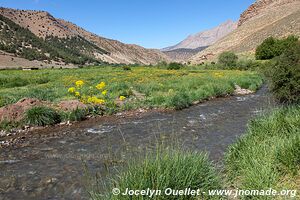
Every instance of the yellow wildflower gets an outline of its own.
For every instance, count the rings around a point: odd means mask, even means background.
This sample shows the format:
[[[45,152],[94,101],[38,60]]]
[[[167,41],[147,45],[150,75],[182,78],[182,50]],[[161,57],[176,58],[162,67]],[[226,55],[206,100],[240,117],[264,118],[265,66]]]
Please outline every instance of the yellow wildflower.
[[[89,103],[87,102],[88,98],[86,95],[82,95],[80,99],[81,102],[84,103]]]
[[[77,87],[81,87],[84,83],[84,82],[85,81],[79,80],[75,82],[75,84]]]
[[[75,88],[74,87],[70,87],[68,90],[69,93],[74,93],[75,92]]]
[[[216,72],[213,74],[217,77],[223,77],[224,76],[223,73],[217,72]]]
[[[75,96],[79,97],[80,96],[80,92],[75,92]]]
[[[121,96],[118,98],[122,101],[126,99],[126,97],[125,96]]]
[[[94,99],[94,97],[89,96],[87,100],[88,103],[93,103]]]
[[[89,103],[100,104],[104,104],[105,102],[105,100],[104,99],[100,99],[94,96],[90,96],[90,98],[89,96],[87,102]]]
[[[106,95],[107,94],[107,90],[105,90],[101,92],[103,93],[101,94]]]
[[[94,102],[96,104],[104,104],[105,102],[105,100],[96,98]]]
[[[96,88],[99,90],[101,90],[106,86],[105,82],[102,82],[97,85],[96,84]]]

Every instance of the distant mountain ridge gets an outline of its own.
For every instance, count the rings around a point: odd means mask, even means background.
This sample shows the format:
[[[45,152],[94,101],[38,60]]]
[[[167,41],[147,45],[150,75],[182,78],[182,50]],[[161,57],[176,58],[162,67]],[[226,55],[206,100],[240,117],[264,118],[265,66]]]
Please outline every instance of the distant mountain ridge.
[[[24,57],[30,50],[30,56],[38,55],[38,58],[42,65],[51,62],[51,64],[60,63],[60,64],[73,63],[78,58],[79,62],[92,62],[96,61],[100,62],[132,64],[136,63],[143,64],[155,64],[161,61],[168,61],[167,56],[158,50],[151,49],[147,49],[137,45],[125,44],[116,40],[108,39],[89,32],[74,24],[61,19],[57,19],[47,12],[43,11],[25,10],[21,10],[0,7],[0,16],[3,16],[1,23],[0,30],[4,34],[0,38],[0,43],[2,60],[7,60],[6,65],[9,65],[8,60],[13,60],[13,56],[28,59],[28,56]],[[61,46],[57,45],[53,47],[53,44],[61,42]],[[13,39],[6,37],[10,33]],[[15,51],[8,51],[6,50],[15,48]],[[20,34],[14,30],[22,30]],[[30,44],[32,40],[34,40],[34,44]],[[33,34],[26,32],[26,29]],[[4,58],[9,55],[9,59]],[[20,36],[21,33],[26,35]],[[9,26],[15,27],[14,29]],[[16,65],[19,63],[13,63]]]
[[[172,59],[172,61],[185,63],[186,61],[194,55],[195,55],[199,52],[207,48],[207,46],[202,46],[204,47],[199,47],[194,49],[182,48],[172,50],[168,51],[164,51],[162,52],[168,56],[168,57]]]
[[[188,36],[188,37],[179,43],[173,46],[167,47],[162,49],[162,51],[169,51],[177,49],[195,49],[200,47],[204,47],[212,45],[220,39],[227,35],[237,28],[237,22],[233,22],[232,20],[227,20],[227,21],[211,29],[200,32],[193,35]]]

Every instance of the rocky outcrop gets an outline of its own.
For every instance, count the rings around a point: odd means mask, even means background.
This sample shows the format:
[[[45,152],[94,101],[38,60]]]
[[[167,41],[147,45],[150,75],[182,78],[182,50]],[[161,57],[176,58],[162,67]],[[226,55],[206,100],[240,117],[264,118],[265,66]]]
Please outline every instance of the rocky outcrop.
[[[235,95],[246,95],[254,93],[255,91],[250,90],[248,89],[244,89],[239,86],[235,84],[234,96]]]
[[[240,26],[250,19],[258,15],[263,12],[263,10],[267,8],[272,5],[274,7],[279,6],[290,3],[295,2],[300,0],[257,0],[256,2],[249,6],[249,8],[242,13],[238,22],[238,26]]]

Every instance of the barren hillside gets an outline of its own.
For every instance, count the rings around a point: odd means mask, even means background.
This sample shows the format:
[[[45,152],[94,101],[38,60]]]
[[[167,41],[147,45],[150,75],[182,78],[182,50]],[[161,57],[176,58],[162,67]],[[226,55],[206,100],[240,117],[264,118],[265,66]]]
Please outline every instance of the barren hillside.
[[[208,59],[213,59],[219,54],[224,51],[233,51],[237,53],[248,52],[253,52],[258,44],[268,37],[272,36],[277,37],[284,37],[290,34],[300,35],[300,0],[260,0],[251,5],[246,11],[242,13],[239,22],[239,27],[231,33],[213,45],[201,52],[197,54],[189,60],[193,63],[198,63]]]
[[[96,55],[105,61],[115,63],[138,63],[151,64],[156,63],[160,60],[167,60],[167,57],[158,50],[151,49],[147,49],[137,45],[129,44],[125,44],[115,40],[104,38],[92,33],[85,30],[70,22],[64,20],[58,19],[59,23],[68,28],[71,32],[84,38],[102,48],[111,54],[107,55]]]
[[[47,12],[42,11],[20,10],[5,8],[0,8],[0,14],[2,18],[1,24],[4,24],[1,28],[3,35],[0,37],[1,51],[7,51],[7,49],[16,49],[12,52],[10,51],[7,53],[13,53],[17,57],[28,59],[28,51],[30,51],[30,55],[35,60],[34,56],[38,54],[38,60],[47,63],[54,61],[52,60],[59,61],[61,64],[66,63],[72,63],[76,64],[86,62],[90,63],[95,61],[113,63],[124,63],[128,64],[132,63],[149,64],[154,64],[163,60],[168,60],[166,56],[158,50],[146,49],[137,45],[125,44],[118,41],[104,38],[89,32],[69,22],[55,18]],[[22,30],[23,35],[20,38],[16,30]],[[38,38],[36,38],[26,31],[28,30]],[[29,43],[34,39],[34,44]],[[26,51],[26,56],[24,57],[24,51]],[[7,62],[6,62],[7,66],[11,65]],[[15,27],[13,30],[10,26]],[[75,60],[80,57],[79,61]],[[26,38],[25,42],[22,38]],[[10,63],[15,65],[17,63]],[[7,25],[8,22],[11,26]],[[26,37],[30,35],[30,38]]]

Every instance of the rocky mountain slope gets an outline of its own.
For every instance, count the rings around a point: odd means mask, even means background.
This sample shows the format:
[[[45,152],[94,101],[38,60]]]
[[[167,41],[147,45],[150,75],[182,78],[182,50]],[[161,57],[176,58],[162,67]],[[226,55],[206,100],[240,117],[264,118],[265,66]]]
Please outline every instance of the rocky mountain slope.
[[[199,47],[194,49],[182,48],[167,51],[163,51],[163,53],[167,55],[172,61],[185,63],[188,59],[195,55],[199,52],[207,48],[207,46],[202,46],[204,47]]]
[[[167,47],[161,50],[166,54],[166,55],[174,61],[179,62],[185,62],[191,58],[193,56],[205,49],[233,31],[237,27],[237,23],[230,20],[229,20],[209,30],[204,31],[193,35],[188,36],[188,37],[179,43],[173,46]]]
[[[237,23],[230,20],[229,20],[211,29],[188,36],[188,37],[179,43],[173,46],[162,49],[164,51],[169,51],[177,49],[196,49],[196,48],[209,46],[213,44],[220,39],[227,35],[231,32],[237,27]]]
[[[80,37],[76,36],[68,38],[62,38],[47,36],[44,38],[40,38],[35,35],[28,29],[20,26],[4,16],[0,15],[0,49],[4,52],[9,53],[13,56],[21,57],[26,59],[30,61],[37,60],[41,62],[50,63],[52,64],[57,63],[66,63],[80,64],[98,62],[100,62],[93,58],[93,53],[96,52],[100,54],[107,54],[107,52],[99,47]],[[8,55],[4,53],[3,56]]]
[[[245,11],[242,13],[238,23],[238,28],[223,38],[213,45],[193,56],[190,60],[193,63],[199,63],[209,59],[214,59],[219,54],[224,51],[233,51],[237,53],[253,53],[257,45],[258,45],[266,38],[271,36],[278,37],[284,37],[291,34],[300,35],[300,0],[258,0]]]
[[[131,44],[125,44],[115,40],[104,38],[92,33],[85,30],[70,22],[64,20],[58,19],[58,22],[71,31],[71,32],[84,38],[100,47],[109,53],[109,55],[105,54],[97,54],[96,56],[102,60],[111,63],[132,63],[153,64],[163,60],[168,60],[167,57],[158,50],[152,49],[147,49],[137,45]]]
[[[20,10],[4,8],[0,8],[0,47],[2,57],[6,55],[6,66],[17,65],[16,61],[21,59],[14,59],[14,63],[9,63],[8,56],[14,56],[28,60],[28,61],[37,60],[43,64],[39,65],[55,64],[64,65],[68,63],[77,64],[95,63],[96,62],[121,63],[132,64],[130,63],[153,64],[163,60],[167,60],[166,56],[158,50],[146,49],[137,45],[131,45],[122,43],[118,41],[104,38],[91,33],[69,22],[55,18],[47,12],[42,11]]]

